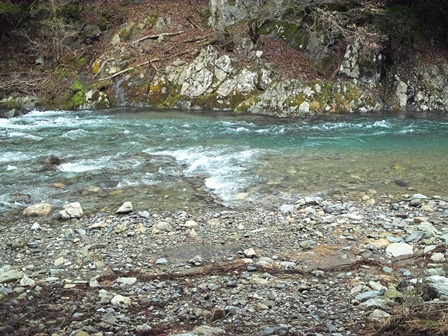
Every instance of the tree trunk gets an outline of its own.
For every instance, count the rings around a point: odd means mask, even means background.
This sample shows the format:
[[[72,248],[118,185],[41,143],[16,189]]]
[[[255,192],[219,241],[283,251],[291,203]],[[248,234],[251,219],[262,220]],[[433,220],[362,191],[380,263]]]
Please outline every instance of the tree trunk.
[[[215,31],[216,37],[217,42],[223,46],[227,44],[228,40],[228,36],[225,24],[224,14],[223,9],[227,2],[227,0],[210,0],[211,20],[212,27]]]

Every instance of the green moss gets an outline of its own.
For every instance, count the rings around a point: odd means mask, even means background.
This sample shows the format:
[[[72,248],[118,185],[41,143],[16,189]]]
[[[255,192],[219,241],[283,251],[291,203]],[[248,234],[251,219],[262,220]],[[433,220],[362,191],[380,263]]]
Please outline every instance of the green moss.
[[[81,107],[85,102],[85,94],[87,90],[84,86],[80,81],[76,80],[70,87],[70,89],[72,92],[72,94],[69,100],[69,105],[67,106],[71,109],[75,109]]]
[[[304,29],[293,23],[285,21],[273,21],[265,24],[259,29],[259,33],[263,35],[272,35],[280,38],[287,42],[290,47],[297,49],[302,49],[306,47],[309,41],[309,33]]]
[[[300,106],[306,99],[305,95],[303,93],[299,93],[301,94],[296,95],[292,101],[291,102],[290,106]]]
[[[210,94],[202,95],[193,99],[192,101],[192,105],[202,107],[200,108],[211,110],[218,107],[217,100],[217,95],[216,93],[212,93]]]
[[[152,106],[158,108],[170,108],[175,107],[178,102],[181,101],[182,97],[180,94],[181,86],[168,83],[159,82],[153,84],[149,86],[149,90],[147,102]]]
[[[149,27],[147,28],[152,28],[155,24],[157,21],[157,20],[159,17],[158,13],[154,12],[154,13],[149,14],[147,18],[145,20],[145,24]]]

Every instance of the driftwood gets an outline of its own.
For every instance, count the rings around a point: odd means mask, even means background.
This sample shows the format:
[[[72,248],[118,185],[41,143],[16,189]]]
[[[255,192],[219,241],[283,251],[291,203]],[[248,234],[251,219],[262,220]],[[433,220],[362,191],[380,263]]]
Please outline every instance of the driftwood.
[[[124,69],[108,77],[102,78],[98,80],[103,81],[104,81],[112,79],[124,73],[134,70],[135,68],[149,64],[152,64],[153,62],[157,62],[161,60],[158,58],[150,60],[149,60],[131,67]]]
[[[177,31],[179,32],[167,33],[163,33],[152,35],[145,36],[130,43],[138,43],[147,39],[157,39],[160,37],[168,36],[172,36],[182,34],[185,32],[183,31]]]

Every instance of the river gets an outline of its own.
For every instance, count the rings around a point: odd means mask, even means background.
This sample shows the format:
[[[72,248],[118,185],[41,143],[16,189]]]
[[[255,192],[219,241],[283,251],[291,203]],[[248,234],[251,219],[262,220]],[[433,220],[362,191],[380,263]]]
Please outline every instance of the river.
[[[423,116],[382,114],[373,116],[353,115],[298,119],[279,119],[250,115],[234,115],[227,113],[193,113],[123,108],[103,111],[35,111],[18,118],[0,120],[0,137],[2,148],[0,160],[0,209],[3,214],[21,209],[27,205],[44,201],[62,209],[63,203],[76,201],[80,202],[84,210],[92,212],[113,211],[125,200],[132,201],[135,208],[150,210],[176,210],[210,208],[223,206],[235,208],[273,205],[291,202],[304,195],[319,194],[329,197],[399,197],[405,193],[448,196],[448,115],[434,113]],[[59,165],[49,163],[50,155],[60,159]]]

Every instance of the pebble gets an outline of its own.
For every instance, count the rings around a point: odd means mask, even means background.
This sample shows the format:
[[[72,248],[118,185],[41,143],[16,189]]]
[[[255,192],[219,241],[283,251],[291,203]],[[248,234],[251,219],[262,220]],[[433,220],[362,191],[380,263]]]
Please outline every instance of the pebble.
[[[438,253],[434,253],[431,257],[430,259],[435,262],[444,262],[445,260],[446,259],[444,254],[439,252]]]
[[[133,285],[137,282],[137,278],[135,277],[121,277],[117,278],[116,282],[121,284],[124,285],[132,286]]]
[[[127,201],[123,203],[116,212],[118,214],[127,214],[132,212],[133,210],[133,206],[131,202]]]
[[[406,243],[391,243],[386,249],[386,253],[392,256],[393,257],[397,257],[407,255],[411,255],[415,252],[413,252],[413,247],[410,245]]]
[[[234,328],[246,328],[256,335],[294,335],[309,334],[319,329],[322,335],[349,335],[353,322],[360,328],[369,320],[385,319],[393,306],[400,304],[404,292],[419,285],[432,286],[435,300],[441,300],[448,292],[448,280],[441,264],[445,254],[440,252],[448,236],[445,225],[448,215],[447,202],[437,199],[421,199],[418,207],[413,206],[408,195],[396,201],[376,192],[375,204],[369,206],[365,203],[372,198],[372,194],[359,201],[367,192],[361,191],[352,202],[342,193],[337,200],[289,199],[283,204],[295,206],[284,212],[275,204],[245,212],[233,210],[195,212],[184,209],[174,212],[140,211],[136,214],[122,215],[102,212],[75,220],[48,226],[45,218],[39,219],[39,228],[30,231],[32,220],[18,222],[3,234],[0,244],[1,259],[15,266],[0,267],[0,280],[4,273],[14,270],[22,273],[8,284],[0,286],[0,298],[12,301],[29,299],[51,287],[56,298],[64,303],[57,308],[69,307],[71,322],[64,331],[55,329],[53,335],[71,335],[81,329],[91,335],[111,336],[126,330],[143,333],[152,333],[158,325],[175,326],[166,331],[167,335],[179,334],[185,328],[184,334],[198,336],[197,332],[214,332],[217,327],[223,335],[232,333]],[[422,257],[417,253],[414,259],[395,260],[384,257],[404,255],[402,250],[414,253],[414,249],[427,254]],[[204,321],[214,322],[208,328],[190,330],[186,326],[199,324]],[[98,295],[71,296],[79,290]],[[434,208],[433,213],[422,210],[425,203]],[[433,263],[426,266],[415,258],[424,258]],[[373,263],[356,264],[363,257]],[[36,323],[48,323],[43,315]],[[415,243],[405,243],[410,238],[416,239]],[[339,262],[346,270],[338,269]],[[208,267],[202,267],[205,259]],[[397,245],[403,249],[396,252]]]
[[[156,264],[159,265],[166,265],[168,264],[168,260],[165,258],[160,258],[156,260]]]
[[[12,269],[4,272],[0,272],[0,283],[6,283],[10,282],[23,278],[24,274],[22,271]]]
[[[128,297],[127,297],[120,295],[116,295],[111,299],[111,303],[115,305],[123,305],[127,306],[131,304],[131,299]]]

